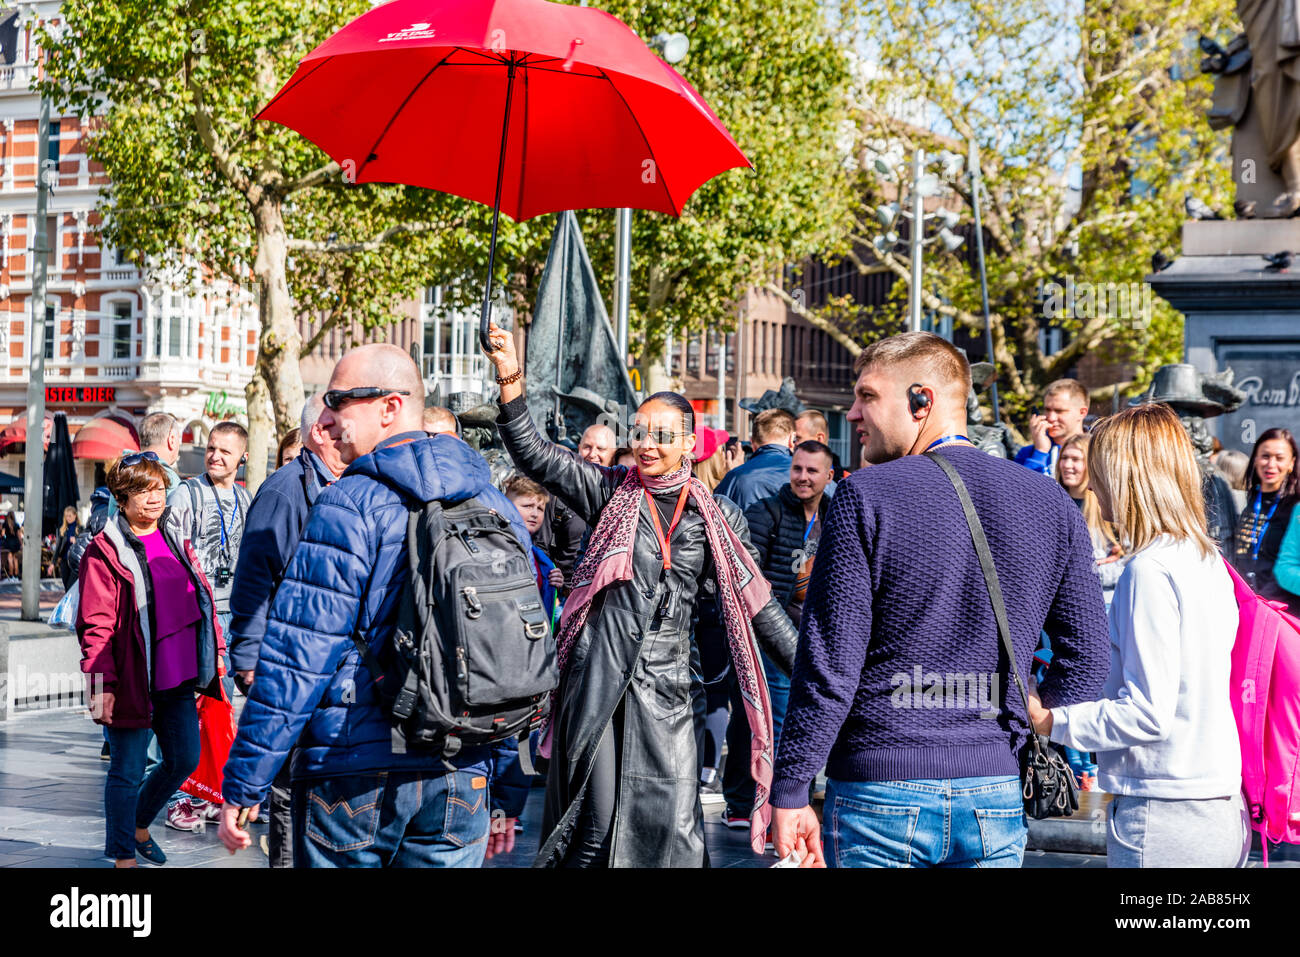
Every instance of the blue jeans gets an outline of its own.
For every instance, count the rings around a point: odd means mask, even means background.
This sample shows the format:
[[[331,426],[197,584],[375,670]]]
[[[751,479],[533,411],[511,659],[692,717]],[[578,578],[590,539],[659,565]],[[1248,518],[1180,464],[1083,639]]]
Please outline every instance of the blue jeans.
[[[465,771],[435,772],[386,771],[292,783],[292,818],[295,868],[390,867],[480,867],[483,862],[490,822],[486,777]]]
[[[731,708],[730,720],[726,733],[728,755],[723,774],[723,787],[728,811],[745,817],[751,816],[755,790],[750,768],[750,730],[737,680],[733,674],[728,676]],[[774,752],[779,740],[780,733],[788,706],[790,687],[789,679],[760,651],[761,662],[768,682],[774,730]]]
[[[200,739],[196,704],[192,685],[153,694],[152,728],[107,728],[110,745],[110,764],[105,784],[106,856],[116,859],[134,859],[136,848],[134,828],[149,828],[169,796],[196,768],[200,759]],[[151,737],[156,737],[161,750],[161,761],[146,777],[145,772],[146,751]]]
[[[949,779],[867,782],[828,780],[823,825],[823,845],[829,867],[1020,867],[1028,834],[1019,779],[1010,775]]]
[[[779,743],[780,733],[787,710],[790,691],[790,680],[773,664],[765,653],[760,652],[763,667],[768,685],[774,730],[774,750]]]

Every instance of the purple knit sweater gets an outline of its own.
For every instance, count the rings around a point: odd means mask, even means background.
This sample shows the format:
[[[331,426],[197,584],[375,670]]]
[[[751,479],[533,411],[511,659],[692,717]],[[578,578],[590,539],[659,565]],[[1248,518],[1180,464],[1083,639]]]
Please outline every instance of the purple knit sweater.
[[[788,709],[781,732],[771,801],[776,808],[806,805],[809,785],[824,763],[831,778],[852,781],[934,779],[1019,774],[1017,755],[1029,729],[1018,691],[1008,674],[987,589],[957,494],[937,464],[917,455],[857,471],[839,485],[828,513],[805,605]],[[1027,680],[1042,630],[1050,636],[1055,657],[1039,692],[1047,707],[1099,698],[1109,667],[1108,625],[1087,526],[1069,495],[1051,479],[968,446],[948,445],[941,450],[965,481],[986,532],[1006,605],[1020,673]]]

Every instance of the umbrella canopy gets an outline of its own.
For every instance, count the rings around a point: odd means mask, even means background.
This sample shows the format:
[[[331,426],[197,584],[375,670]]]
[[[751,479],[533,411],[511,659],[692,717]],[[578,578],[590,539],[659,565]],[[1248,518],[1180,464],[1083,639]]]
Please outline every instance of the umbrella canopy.
[[[600,10],[536,0],[392,0],[357,18],[304,58],[298,70],[259,115],[303,133],[360,182],[402,183],[435,189],[493,205],[501,165],[500,210],[518,221],[569,208],[634,207],[677,215],[696,188],[725,169],[751,165],[725,128],[692,86],[619,20]]]
[[[491,288],[499,212],[521,221],[549,212],[581,208],[632,207],[679,215],[688,197],[704,182],[728,168],[751,165],[719,120],[690,84],[655,54],[625,25],[604,11],[537,0],[391,0],[352,21],[304,58],[296,72],[258,116],[301,132],[339,163],[350,182],[404,183],[449,192],[493,207],[487,280],[480,315],[480,341],[487,352]]]
[[[79,430],[72,444],[73,455],[78,458],[104,461],[116,458],[125,452],[139,451],[138,442],[126,425],[116,419],[106,416],[92,419]]]
[[[65,414],[60,412],[54,415],[53,438],[45,458],[43,474],[44,481],[43,518],[42,534],[48,535],[56,531],[62,521],[64,507],[77,505],[79,498],[72,444]]]
[[[19,452],[25,446],[27,431],[27,416],[25,414],[16,418],[0,432],[0,452],[11,454]],[[52,413],[46,413],[43,422],[43,449],[48,450],[53,428],[53,417]]]
[[[8,473],[0,472],[0,493],[17,494],[23,494],[24,490],[24,483],[22,479]]]

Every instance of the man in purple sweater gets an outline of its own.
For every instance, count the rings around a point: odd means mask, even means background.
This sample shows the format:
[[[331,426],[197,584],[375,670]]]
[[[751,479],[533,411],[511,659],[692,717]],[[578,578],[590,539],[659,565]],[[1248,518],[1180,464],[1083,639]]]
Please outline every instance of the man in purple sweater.
[[[1038,693],[1053,706],[1096,699],[1109,670],[1108,628],[1087,526],[1064,489],[1011,462],[986,455],[964,438],[970,365],[953,345],[930,333],[906,333],[876,342],[859,355],[851,422],[855,422],[872,466],[840,483],[826,519],[808,594],[771,794],[773,842],[780,857],[797,850],[806,866],[916,866],[1020,866],[1027,835],[1017,760],[1030,726],[1004,660],[988,592],[957,494],[938,464],[919,454],[933,448],[947,458],[965,481],[986,532],[1006,603],[1018,667],[1026,677],[1042,630],[1050,634],[1057,655]],[[824,764],[828,778],[823,826],[808,805],[809,784]]]

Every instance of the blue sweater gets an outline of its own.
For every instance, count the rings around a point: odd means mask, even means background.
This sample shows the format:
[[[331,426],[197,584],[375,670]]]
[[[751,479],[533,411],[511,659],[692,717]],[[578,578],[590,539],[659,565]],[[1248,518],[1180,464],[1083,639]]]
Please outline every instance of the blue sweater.
[[[956,492],[938,465],[921,456],[911,456],[855,472],[839,486],[828,513],[810,583],[772,788],[772,805],[790,808],[806,805],[809,784],[824,763],[831,778],[852,781],[931,779],[1019,774],[1018,755],[1029,728],[1019,694],[1006,671],[989,596]],[[1057,658],[1039,693],[1047,707],[1099,698],[1109,667],[1109,631],[1088,530],[1080,512],[1062,488],[1013,463],[962,445],[943,449],[967,485],[987,535],[1007,608],[1020,673],[1027,678],[1041,631],[1048,632]],[[1016,716],[1009,729],[1006,710]]]

